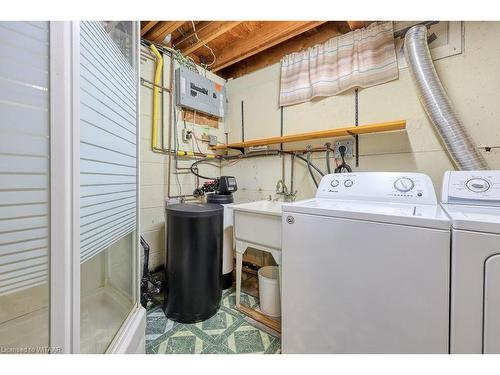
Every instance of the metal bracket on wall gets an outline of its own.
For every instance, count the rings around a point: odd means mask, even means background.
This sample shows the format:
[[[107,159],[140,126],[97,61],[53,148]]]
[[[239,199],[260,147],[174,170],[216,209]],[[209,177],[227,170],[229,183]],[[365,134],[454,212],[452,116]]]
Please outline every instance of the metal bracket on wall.
[[[283,124],[283,106],[280,106],[280,136],[283,137],[283,133],[284,129]],[[283,143],[280,143],[280,149],[282,152],[283,148]]]
[[[357,127],[359,124],[359,92],[357,87],[355,90],[355,126]],[[354,137],[355,139],[355,166],[359,168],[359,135],[356,134]]]
[[[231,149],[239,151],[243,154],[245,154],[245,148],[243,147],[228,147]]]
[[[241,104],[241,137],[243,143],[245,141],[244,126],[244,102],[242,99]],[[245,149],[243,148],[236,148],[234,149],[239,149],[244,155],[245,153]]]

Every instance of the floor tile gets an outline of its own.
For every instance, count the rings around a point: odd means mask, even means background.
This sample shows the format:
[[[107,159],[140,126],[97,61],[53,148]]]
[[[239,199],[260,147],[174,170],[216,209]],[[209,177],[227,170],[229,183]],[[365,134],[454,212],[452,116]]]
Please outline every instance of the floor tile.
[[[258,305],[258,300],[257,298],[252,296],[245,293],[241,293],[240,302],[241,303],[253,308]],[[233,292],[229,294],[222,299],[222,305],[229,308],[233,308],[235,306],[236,302],[236,294],[233,290]]]
[[[226,338],[227,347],[237,354],[252,353],[267,353],[270,349],[272,352],[274,342],[278,339],[246,322],[244,322],[233,332]]]
[[[186,327],[182,327],[174,331],[159,344],[155,352],[158,354],[200,354],[209,347],[211,343],[205,341]]]
[[[278,334],[236,310],[235,305],[235,292],[233,287],[223,292],[220,310],[214,316],[202,322],[191,324],[176,323],[166,317],[162,308],[163,298],[156,298],[147,310],[146,349],[147,354],[225,354],[262,353],[275,354],[280,353],[280,340]],[[258,307],[258,298],[242,292],[241,302],[253,308]]]
[[[202,352],[202,354],[236,354],[232,351],[226,346],[222,344],[211,344],[207,349]]]

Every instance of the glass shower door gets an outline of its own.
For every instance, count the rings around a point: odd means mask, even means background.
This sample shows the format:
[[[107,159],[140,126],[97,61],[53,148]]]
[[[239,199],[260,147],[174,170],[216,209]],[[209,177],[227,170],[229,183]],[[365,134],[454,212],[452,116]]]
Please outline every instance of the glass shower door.
[[[80,263],[80,352],[85,353],[102,353],[106,351],[123,324],[137,303],[136,289],[138,284],[136,259],[137,251],[136,224],[137,200],[137,76],[135,59],[137,48],[133,22],[80,22]]]
[[[50,118],[49,81],[49,22],[0,22],[0,236],[0,353],[46,353],[49,346],[49,254],[50,238],[49,234],[50,212]]]

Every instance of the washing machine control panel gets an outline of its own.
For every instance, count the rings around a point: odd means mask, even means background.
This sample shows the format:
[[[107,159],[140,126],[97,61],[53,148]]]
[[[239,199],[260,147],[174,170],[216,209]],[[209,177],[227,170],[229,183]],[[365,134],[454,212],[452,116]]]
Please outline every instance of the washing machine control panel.
[[[447,171],[444,175],[442,189],[442,203],[473,205],[489,205],[500,206],[500,171],[484,170],[486,171]]]
[[[384,202],[431,204],[437,204],[434,188],[432,182],[426,174],[416,173],[381,172],[359,172],[353,173],[330,174],[323,177],[316,193],[316,198],[324,198],[354,200],[360,200]]]

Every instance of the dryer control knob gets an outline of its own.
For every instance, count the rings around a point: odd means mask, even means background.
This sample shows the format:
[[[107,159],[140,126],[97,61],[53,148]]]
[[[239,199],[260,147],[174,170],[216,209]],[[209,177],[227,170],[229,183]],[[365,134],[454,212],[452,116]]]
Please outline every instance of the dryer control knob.
[[[470,190],[474,192],[485,192],[489,190],[490,186],[489,182],[486,180],[482,178],[473,178],[469,180],[468,180],[466,184],[467,188]]]
[[[348,179],[344,181],[344,185],[345,187],[349,187],[353,186],[353,181],[349,179]]]

